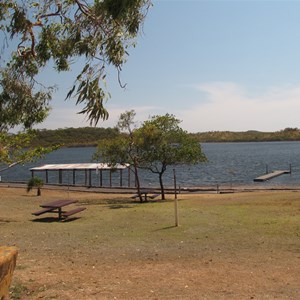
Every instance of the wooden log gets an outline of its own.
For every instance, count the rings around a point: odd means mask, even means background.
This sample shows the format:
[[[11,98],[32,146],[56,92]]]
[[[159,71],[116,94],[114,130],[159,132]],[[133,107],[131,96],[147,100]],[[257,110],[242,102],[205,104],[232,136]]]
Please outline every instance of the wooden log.
[[[3,246],[5,247],[0,247],[0,299],[9,299],[9,289],[12,279],[13,274],[16,264],[17,257],[18,251],[16,247],[7,247]]]

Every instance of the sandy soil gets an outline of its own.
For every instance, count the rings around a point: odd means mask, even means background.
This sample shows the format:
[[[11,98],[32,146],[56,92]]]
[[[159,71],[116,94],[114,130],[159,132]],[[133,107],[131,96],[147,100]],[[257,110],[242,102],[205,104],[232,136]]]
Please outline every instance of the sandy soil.
[[[173,227],[173,200],[143,204],[134,203],[128,195],[113,195],[90,193],[69,193],[62,191],[43,191],[41,197],[26,193],[24,189],[0,188],[0,245],[16,245],[19,249],[18,262],[11,291],[11,299],[192,299],[300,299],[300,223],[299,219],[300,205],[298,192],[267,192],[220,195],[180,195],[179,200],[181,227]],[[80,205],[88,208],[77,217],[67,222],[58,222],[52,215],[36,218],[30,214],[39,209],[39,203],[67,197],[75,198]]]

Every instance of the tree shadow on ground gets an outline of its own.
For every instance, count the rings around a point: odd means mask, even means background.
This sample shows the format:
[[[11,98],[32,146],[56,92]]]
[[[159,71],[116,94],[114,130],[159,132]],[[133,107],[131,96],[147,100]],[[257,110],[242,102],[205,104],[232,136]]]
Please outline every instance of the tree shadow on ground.
[[[107,205],[107,207],[109,207],[111,209],[118,209],[129,208],[133,208],[133,206],[120,204],[110,204],[112,205]]]
[[[96,199],[84,200],[80,201],[80,204],[85,206],[92,205],[104,205],[112,209],[128,208],[132,208],[134,206],[138,204],[140,204],[144,205],[152,203],[165,203],[169,201],[169,200],[154,199],[150,199],[146,201],[140,202],[140,200],[138,199],[132,199],[131,197],[127,198],[121,197],[120,198],[106,199]]]
[[[179,226],[172,225],[170,226],[164,227],[159,229],[153,230],[155,231],[159,231],[171,229],[177,228]]]
[[[139,203],[140,202],[136,202],[131,199],[123,198],[116,198],[112,199],[97,199],[80,201],[80,204],[87,206],[88,205],[105,205],[109,206],[118,205],[131,205],[135,203]]]
[[[17,222],[16,220],[8,219],[4,219],[0,218],[0,223],[4,223]]]
[[[38,218],[30,220],[33,222],[42,223],[47,223],[60,222],[62,223],[74,221],[78,219],[80,219],[80,217],[75,217],[63,219],[60,220],[56,217],[46,217],[42,218]]]

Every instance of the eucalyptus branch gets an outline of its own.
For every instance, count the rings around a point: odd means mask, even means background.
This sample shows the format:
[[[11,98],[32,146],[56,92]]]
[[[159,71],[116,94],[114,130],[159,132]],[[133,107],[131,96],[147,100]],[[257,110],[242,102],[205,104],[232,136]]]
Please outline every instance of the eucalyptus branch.
[[[120,75],[122,70],[120,66],[118,68],[117,66],[118,76],[118,81],[121,88],[125,89],[127,85],[127,83],[123,85],[121,81]]]
[[[61,3],[57,3],[57,11],[54,13],[45,14],[41,15],[38,17],[38,21],[41,19],[39,18],[44,18],[52,16],[61,16],[62,6],[62,4]]]
[[[61,14],[62,7],[61,3],[57,3],[57,11],[54,13],[45,14],[37,16],[37,22],[33,23],[29,22],[26,30],[24,33],[22,40],[19,44],[17,49],[18,53],[19,56],[25,58],[25,59],[30,55],[31,55],[36,58],[35,46],[36,42],[35,40],[35,36],[33,30],[34,27],[42,27],[43,25],[41,18],[46,18],[52,16],[61,16],[60,12]],[[22,45],[26,40],[26,35],[29,34],[30,36],[31,41],[31,45],[30,50],[26,50],[26,49],[27,48]]]
[[[87,5],[84,4],[78,0],[75,0],[75,2],[78,6],[78,9],[85,15],[89,17],[92,17],[91,14],[90,10]],[[92,19],[94,19],[93,17]]]
[[[42,102],[43,98],[51,100],[51,93],[35,92],[36,84],[41,84],[34,79],[43,68],[53,60],[56,72],[69,71],[72,59],[81,58],[85,59],[85,66],[83,70],[78,76],[73,87],[68,93],[66,98],[70,98],[74,93],[77,98],[76,104],[82,103],[86,105],[80,113],[86,114],[91,123],[96,124],[100,118],[104,120],[109,116],[104,104],[109,93],[101,86],[107,73],[106,66],[112,65],[117,71],[117,80],[120,87],[124,89],[127,85],[122,82],[121,77],[122,67],[128,54],[126,50],[137,35],[149,7],[150,0],[132,1],[98,0],[100,1],[78,0],[67,1],[59,0],[34,1],[30,6],[26,0],[7,0],[1,2],[0,25],[0,30],[10,34],[12,40],[17,34],[19,40],[15,49],[17,55],[12,52],[11,62],[5,67],[12,74],[8,74],[13,80],[17,90],[10,88],[10,99],[22,99],[22,104],[29,100],[37,104],[37,111],[30,111],[24,106],[25,112],[18,111],[11,102],[11,106],[16,110],[14,114],[14,120],[5,126],[12,127],[27,120],[25,127],[41,121],[47,115],[42,112],[48,110],[48,101]],[[17,86],[18,81],[22,81],[22,87]],[[13,85],[6,83],[9,88]]]
[[[0,172],[2,172],[9,169],[18,164],[22,162],[20,161],[16,162],[15,162],[1,169],[0,168]]]

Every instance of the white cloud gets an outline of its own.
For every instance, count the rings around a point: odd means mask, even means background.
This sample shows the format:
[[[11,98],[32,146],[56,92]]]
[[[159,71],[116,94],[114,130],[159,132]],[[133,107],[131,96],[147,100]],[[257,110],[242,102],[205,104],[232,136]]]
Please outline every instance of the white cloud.
[[[237,131],[252,130],[271,131],[283,129],[286,127],[299,127],[300,123],[300,86],[271,87],[259,95],[252,96],[241,86],[234,83],[220,82],[203,84],[193,87],[202,93],[206,93],[208,101],[195,106],[191,109],[179,111],[177,115],[183,120],[183,127],[187,130],[192,132],[218,130],[228,130]]]
[[[175,103],[169,107],[163,107],[163,102],[161,107],[155,106],[144,105],[132,107],[115,105],[112,100],[107,103],[107,108],[109,112],[109,119],[106,121],[99,121],[97,126],[102,127],[113,127],[117,124],[120,114],[128,110],[134,109],[136,112],[136,121],[139,123],[147,119],[152,115],[171,113],[183,121],[182,127],[191,132],[211,131],[216,130],[221,131],[225,130],[236,131],[256,130],[265,131],[274,131],[290,127],[300,127],[300,85],[290,85],[275,87],[271,87],[259,93],[251,91],[240,85],[230,82],[211,82],[193,86],[193,89],[199,91],[199,102],[194,106],[184,110],[177,108]],[[54,106],[47,120],[37,127],[52,129],[68,127],[80,127],[89,126],[86,116],[77,114],[80,108],[75,106],[59,108]],[[205,101],[203,101],[203,95],[205,95]]]

